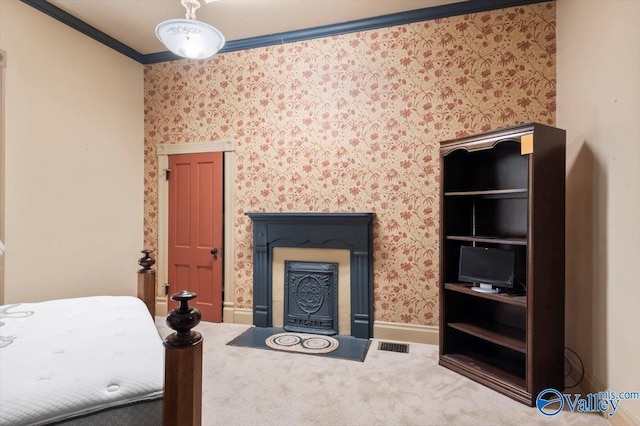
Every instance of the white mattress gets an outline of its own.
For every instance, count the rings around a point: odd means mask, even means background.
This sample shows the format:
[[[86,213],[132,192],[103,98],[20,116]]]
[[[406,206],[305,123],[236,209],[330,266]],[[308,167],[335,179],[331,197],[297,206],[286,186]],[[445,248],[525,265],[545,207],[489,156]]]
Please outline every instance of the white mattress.
[[[153,320],[143,302],[136,298],[125,296],[101,296],[0,306],[0,377],[0,425],[40,424],[67,419],[97,411],[148,400],[158,399],[162,396],[164,368],[164,347]]]

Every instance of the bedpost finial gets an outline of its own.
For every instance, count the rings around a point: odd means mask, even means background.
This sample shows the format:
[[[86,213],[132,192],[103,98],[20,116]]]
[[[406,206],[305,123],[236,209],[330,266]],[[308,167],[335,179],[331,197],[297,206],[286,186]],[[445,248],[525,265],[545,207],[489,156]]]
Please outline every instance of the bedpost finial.
[[[186,347],[194,345],[202,340],[202,336],[197,332],[190,330],[200,323],[201,319],[201,313],[197,308],[188,306],[188,301],[194,299],[198,296],[194,293],[184,290],[171,296],[171,299],[180,303],[179,307],[173,310],[167,315],[166,322],[167,326],[176,331],[165,339],[165,346],[176,347]]]
[[[144,256],[138,260],[138,264],[144,268],[139,270],[138,269],[138,273],[149,273],[153,272],[151,268],[155,263],[155,259],[154,259],[149,255],[154,251],[147,249],[145,249],[140,252],[144,254]]]

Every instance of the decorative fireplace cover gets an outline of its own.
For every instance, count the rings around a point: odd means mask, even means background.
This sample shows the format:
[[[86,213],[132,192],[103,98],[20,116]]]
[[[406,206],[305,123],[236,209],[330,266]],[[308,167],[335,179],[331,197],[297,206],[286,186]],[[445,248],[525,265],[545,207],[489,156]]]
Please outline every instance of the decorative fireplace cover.
[[[290,261],[285,261],[285,268],[284,285],[285,289],[284,300],[284,329],[288,331],[305,332],[327,335],[338,334],[338,263]]]

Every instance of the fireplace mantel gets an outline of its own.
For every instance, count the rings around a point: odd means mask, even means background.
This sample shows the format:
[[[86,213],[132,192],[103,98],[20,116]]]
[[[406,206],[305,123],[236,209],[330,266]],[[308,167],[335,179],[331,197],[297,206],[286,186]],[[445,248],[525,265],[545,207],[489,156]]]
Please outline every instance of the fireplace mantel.
[[[345,249],[350,251],[351,276],[351,335],[360,338],[373,338],[373,223],[374,213],[324,213],[298,212],[275,213],[251,212],[246,214],[253,222],[253,323],[259,327],[272,327],[272,259],[273,247]]]

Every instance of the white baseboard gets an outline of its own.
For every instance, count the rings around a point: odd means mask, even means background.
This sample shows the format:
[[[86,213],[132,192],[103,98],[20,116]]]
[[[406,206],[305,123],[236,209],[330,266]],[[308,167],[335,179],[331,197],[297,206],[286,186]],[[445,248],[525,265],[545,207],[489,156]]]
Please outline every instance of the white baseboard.
[[[429,344],[439,344],[439,331],[438,327],[406,324],[378,321],[374,321],[374,338],[379,339]],[[223,308],[224,314],[224,322],[228,322],[249,325],[253,324],[253,309],[240,309],[229,306]]]
[[[168,309],[167,298],[165,297],[156,297],[156,302],[155,306],[156,310],[155,312],[156,316],[166,316],[168,313]]]
[[[225,306],[224,310],[225,310],[224,322],[230,322],[240,324],[253,325],[253,309],[239,308],[235,308],[227,309]],[[227,321],[227,314],[233,320]]]
[[[640,425],[640,420],[635,417],[624,407],[623,408],[622,403],[617,410],[615,415],[612,418],[608,419],[609,424],[617,426],[636,426]]]
[[[585,371],[582,381],[576,388],[566,389],[563,391],[566,393],[573,393],[592,394],[607,390],[611,388],[605,385],[598,379]],[[607,420],[609,424],[617,426],[640,426],[640,420],[638,419],[627,409],[623,405],[625,401],[622,400],[616,411],[615,415],[611,417],[604,413],[602,413],[603,417]],[[580,371],[581,366],[575,363],[572,357],[568,359],[571,365],[572,371]],[[571,377],[572,380],[576,380],[580,378]]]
[[[374,338],[380,339],[429,344],[439,345],[439,328],[435,326],[429,326],[406,324],[378,321],[374,321]]]

